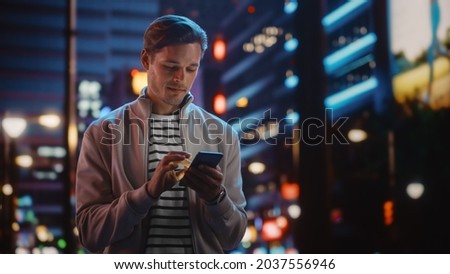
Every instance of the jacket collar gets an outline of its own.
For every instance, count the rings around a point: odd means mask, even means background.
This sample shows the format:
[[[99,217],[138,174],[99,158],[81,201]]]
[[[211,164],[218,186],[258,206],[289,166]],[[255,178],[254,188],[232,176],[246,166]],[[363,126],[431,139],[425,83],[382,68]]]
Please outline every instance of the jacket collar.
[[[147,87],[144,87],[141,92],[138,98],[133,102],[130,105],[131,110],[137,117],[145,119],[151,116],[152,110],[152,103],[151,99],[147,95]],[[185,97],[180,105],[180,118],[186,117],[187,113],[189,113],[192,109],[191,104],[194,98],[190,91]]]

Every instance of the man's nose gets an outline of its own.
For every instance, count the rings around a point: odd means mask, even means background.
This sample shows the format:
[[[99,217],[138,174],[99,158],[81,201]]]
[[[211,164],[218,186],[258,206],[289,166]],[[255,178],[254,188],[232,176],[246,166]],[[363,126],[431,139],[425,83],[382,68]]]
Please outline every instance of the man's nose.
[[[184,79],[184,70],[180,68],[181,69],[176,70],[174,73],[173,77],[174,81],[179,82],[183,81]]]

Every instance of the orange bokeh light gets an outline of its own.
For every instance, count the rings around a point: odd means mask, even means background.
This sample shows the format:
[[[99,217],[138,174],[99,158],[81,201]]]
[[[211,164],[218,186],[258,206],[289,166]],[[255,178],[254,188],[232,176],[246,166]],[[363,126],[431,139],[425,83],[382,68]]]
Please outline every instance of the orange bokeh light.
[[[283,199],[291,201],[294,200],[298,199],[298,198],[300,194],[300,187],[298,183],[292,182],[283,182],[281,185],[281,195]]]
[[[221,93],[219,93],[215,95],[213,101],[213,108],[214,112],[220,115],[220,114],[224,114],[226,112],[227,104],[225,95]]]
[[[214,41],[213,46],[213,56],[216,61],[222,61],[225,59],[226,55],[226,51],[227,51],[226,47],[226,43],[224,39],[222,38],[218,38]]]

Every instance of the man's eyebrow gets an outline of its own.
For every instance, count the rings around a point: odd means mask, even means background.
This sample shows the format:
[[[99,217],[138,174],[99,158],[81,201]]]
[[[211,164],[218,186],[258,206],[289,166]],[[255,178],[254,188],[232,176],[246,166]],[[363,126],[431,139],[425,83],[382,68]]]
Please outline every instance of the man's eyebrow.
[[[168,64],[170,64],[179,65],[180,63],[176,61],[170,60],[166,60],[164,61],[163,62],[163,63]],[[192,63],[187,66],[197,66],[197,68],[200,64],[198,63]]]

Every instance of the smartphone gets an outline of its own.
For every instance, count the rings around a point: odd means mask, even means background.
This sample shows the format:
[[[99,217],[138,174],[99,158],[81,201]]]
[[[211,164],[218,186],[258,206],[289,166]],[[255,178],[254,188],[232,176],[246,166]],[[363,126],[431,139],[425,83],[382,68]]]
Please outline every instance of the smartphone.
[[[191,164],[191,166],[197,167],[202,164],[215,168],[219,163],[223,156],[223,153],[219,152],[201,151],[200,150],[193,160]]]
[[[197,167],[202,164],[215,168],[219,163],[223,156],[223,153],[219,152],[201,151],[200,150],[193,160],[190,165],[191,166]],[[181,179],[180,184],[180,186],[187,186],[187,184],[185,180]]]

